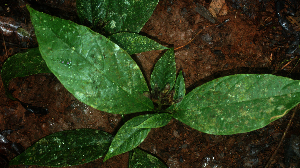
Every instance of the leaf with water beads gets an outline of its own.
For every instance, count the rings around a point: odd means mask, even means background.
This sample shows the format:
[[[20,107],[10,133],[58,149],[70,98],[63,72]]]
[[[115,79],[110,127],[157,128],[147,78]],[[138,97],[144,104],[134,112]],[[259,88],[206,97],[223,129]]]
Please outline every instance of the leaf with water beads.
[[[121,114],[125,114],[144,111],[149,111],[153,109],[153,102],[142,94],[149,91],[148,87],[141,71],[133,59],[120,47],[103,36],[94,32],[88,28],[67,20],[60,19],[37,11],[28,7],[39,45],[40,52],[48,67],[64,86],[69,91],[79,100],[86,104],[91,106],[96,109],[110,113]]]
[[[249,132],[263,127],[277,119],[281,118],[300,102],[300,81],[278,76],[267,74],[239,74],[219,78],[198,87],[186,95],[181,102],[175,104],[168,109],[174,112],[173,117],[195,129],[206,133],[218,135],[228,135]]]
[[[116,43],[117,44],[122,48],[130,55],[143,52],[155,50],[159,50],[168,49],[168,48],[161,45],[155,41],[145,36],[140,35],[136,33],[133,33],[123,32],[121,33],[117,33],[110,36],[109,39]]]
[[[10,161],[10,165],[19,165],[17,164],[32,165],[47,166],[60,167],[76,165],[87,163],[92,161],[101,157],[106,153],[113,138],[113,136],[103,131],[91,129],[79,129],[75,130],[71,130],[59,132],[50,135],[43,138],[30,147],[24,152],[16,157]]]
[[[135,148],[131,153],[129,159],[129,168],[138,168],[143,167],[160,168],[167,168],[167,166],[160,160],[156,157],[138,148]]]
[[[104,161],[112,157],[129,151],[135,148],[141,143],[142,143],[147,136],[151,129],[152,128],[156,128],[161,127],[167,124],[171,120],[171,116],[168,114],[165,113],[161,114],[152,114],[142,115],[135,117],[128,121],[119,129],[112,142],[109,148],[109,150],[106,156],[105,157]],[[160,121],[158,122],[154,122],[158,120],[156,119],[160,119]]]
[[[174,88],[175,91],[173,99],[175,100],[173,101],[177,101],[183,98],[185,95],[186,90],[185,89],[185,85],[182,71],[180,71],[176,80],[176,82]]]
[[[155,65],[154,69],[151,75],[151,79],[150,82],[152,90],[158,89],[158,91],[163,91],[168,84],[169,86],[168,90],[171,90],[173,87],[175,82],[176,76],[176,65],[175,60],[174,49],[172,48],[168,50],[164,54],[158,61]]]
[[[137,0],[139,1],[128,0],[77,0],[77,9],[79,16],[80,20],[87,20],[93,27],[98,26],[101,21],[104,23],[104,29],[106,33],[111,34],[122,32],[132,32],[139,33],[142,28],[149,19],[159,1],[160,0]]]

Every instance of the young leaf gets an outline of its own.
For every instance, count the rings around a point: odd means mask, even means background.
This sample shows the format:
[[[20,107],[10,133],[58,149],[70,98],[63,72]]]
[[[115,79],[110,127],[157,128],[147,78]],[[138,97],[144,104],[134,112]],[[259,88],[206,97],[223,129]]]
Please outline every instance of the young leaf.
[[[79,129],[75,130],[72,130],[57,132],[46,137],[40,140],[30,147],[27,150],[10,161],[10,165],[16,165],[20,164],[29,165],[50,166],[61,167],[68,166],[77,165],[90,162],[103,156],[107,151],[112,140],[113,136],[105,132],[99,130],[87,129]]]
[[[228,76],[216,79],[196,88],[185,96],[181,102],[170,107],[168,110],[173,110],[174,114],[173,117],[195,129],[206,133],[218,135],[226,135],[249,132],[263,127],[277,119],[283,117],[291,109],[297,105],[300,101],[300,81],[293,80],[288,78],[276,76],[268,74],[239,74],[237,75]]]
[[[172,118],[172,116],[170,114],[166,113],[156,113],[158,114],[154,114],[150,117],[134,128],[157,128],[162,127],[168,124]]]
[[[52,73],[48,68],[40,53],[38,48],[32,48],[23,53],[19,53],[12,56],[6,60],[2,68],[1,73],[2,80],[4,85],[5,91],[8,97],[13,100],[16,100],[9,91],[8,88],[9,83],[11,79],[18,77],[24,77],[36,74],[43,73]]]
[[[168,49],[168,48],[161,45],[153,40],[149,39],[148,37],[144,36],[135,33],[121,32],[123,33],[119,33],[111,35],[109,38],[111,40],[117,44],[126,51],[129,55],[133,54],[138,53],[155,50],[159,50]]]
[[[133,118],[128,121],[120,128],[112,142],[106,155],[104,161],[105,161],[112,157],[129,151],[133,149],[139,145],[141,143],[142,143],[147,136],[151,129],[151,128],[155,128],[167,123],[170,121],[167,116],[163,117],[164,122],[160,122],[163,124],[155,124],[151,118],[152,117],[158,115],[156,114],[148,114],[146,115],[141,115]],[[146,128],[139,128],[140,125],[143,125],[140,127],[148,127]],[[148,122],[144,124],[143,123],[143,122]],[[150,121],[146,120],[150,119]]]
[[[110,0],[106,3],[108,3],[108,12],[106,17],[105,19],[109,23],[104,27],[107,32],[111,34],[122,32],[130,32],[139,33],[142,28],[149,19],[157,5],[159,1],[159,0]]]
[[[143,95],[143,93],[149,91],[145,80],[138,66],[130,56],[122,49],[117,45],[101,35],[92,31],[88,28],[69,21],[47,15],[28,7],[31,15],[31,20],[34,26],[41,54],[49,68],[65,87],[70,92],[80,101],[97,109],[111,113],[120,114],[125,114],[144,111],[149,111],[153,109],[153,104],[150,99]]]
[[[135,148],[130,156],[129,161],[129,168],[139,168],[143,167],[160,168],[167,168],[167,166],[160,160],[154,156],[138,148]]]
[[[108,1],[106,0],[77,0],[76,3],[77,10],[79,18],[80,18],[81,22],[85,22],[83,21],[86,20],[94,27],[100,22],[105,20],[105,18],[108,8]]]
[[[180,71],[178,76],[176,80],[175,86],[174,87],[175,91],[173,99],[176,101],[176,100],[181,99],[185,96],[186,91],[185,89],[185,85],[183,76],[182,71]]]
[[[151,75],[151,80],[150,82],[152,90],[153,89],[155,89],[156,84],[159,90],[160,91],[164,90],[167,84],[171,85],[170,86],[170,90],[172,89],[175,82],[176,76],[176,66],[174,53],[174,49],[173,48],[168,50],[167,51],[158,61],[155,65],[154,69]]]

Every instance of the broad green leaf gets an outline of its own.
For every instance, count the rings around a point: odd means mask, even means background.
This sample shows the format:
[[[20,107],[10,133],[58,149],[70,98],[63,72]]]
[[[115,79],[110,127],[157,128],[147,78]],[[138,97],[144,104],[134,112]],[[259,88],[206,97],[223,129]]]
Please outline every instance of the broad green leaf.
[[[218,135],[226,135],[249,132],[263,127],[277,119],[281,118],[300,102],[300,81],[294,80],[288,78],[266,74],[239,74],[216,79],[196,88],[185,96],[181,102],[170,107],[168,110],[173,110],[174,114],[173,117],[195,129],[206,133]]]
[[[168,83],[170,86],[170,90],[172,89],[175,82],[176,76],[176,66],[175,59],[174,50],[173,48],[168,50],[167,51],[158,61],[155,65],[154,69],[151,75],[151,79],[150,82],[152,90],[154,90],[157,85],[159,91],[163,91],[167,85]]]
[[[50,166],[59,167],[77,165],[90,162],[101,157],[106,153],[113,138],[113,136],[105,132],[99,130],[89,129],[78,129],[76,130],[71,130],[59,132],[50,135],[43,138],[30,147],[24,152],[10,161],[10,165],[16,165],[20,164],[29,165]]]
[[[134,128],[157,128],[162,127],[168,124],[172,118],[172,116],[170,114],[166,113],[159,113],[155,114],[150,117]]]
[[[186,91],[185,89],[185,85],[183,76],[182,71],[180,71],[178,76],[176,80],[176,82],[174,88],[175,91],[173,99],[176,101],[176,100],[181,99],[185,96]]]
[[[145,80],[138,66],[130,56],[122,49],[117,45],[101,35],[92,31],[88,28],[69,21],[47,15],[28,7],[31,15],[31,20],[34,26],[41,54],[46,63],[49,68],[65,87],[70,92],[80,101],[97,109],[111,113],[120,114],[125,114],[144,111],[149,111],[153,109],[153,104],[151,100],[143,95],[143,93],[149,91]]]
[[[117,33],[110,36],[109,39],[116,43],[117,44],[126,51],[129,55],[143,52],[155,50],[159,50],[168,49],[168,48],[161,45],[153,40],[149,39],[148,37],[144,36],[134,33],[123,32],[121,33]]]
[[[81,22],[84,22],[84,20],[87,20],[91,26],[92,25],[94,27],[98,25],[101,21],[103,22],[106,16],[106,15],[108,8],[108,1],[106,0],[77,0],[76,3],[77,10],[79,18],[80,18]]]
[[[154,156],[138,148],[135,148],[130,156],[129,161],[129,168],[139,168],[143,167],[156,168],[167,168],[167,166],[160,160]]]
[[[138,126],[143,124],[143,122],[147,122],[148,119],[156,115],[154,114],[148,114],[146,115],[141,115],[133,118],[128,121],[119,129],[112,142],[110,146],[107,154],[105,157],[104,161],[105,161],[112,157],[129,151],[133,149],[139,145],[141,143],[142,143],[147,136],[151,129],[152,128],[138,128]],[[156,125],[152,122],[148,122],[148,124],[144,124],[150,126],[150,125],[155,126],[155,127],[159,125]]]
[[[108,8],[107,15],[105,19],[108,23],[107,24],[104,28],[108,33],[113,34],[121,32],[132,32],[139,33],[142,28],[149,19],[157,5],[159,1],[160,0],[110,0],[106,3],[108,3]]]
[[[1,76],[7,96],[11,99],[16,100],[9,91],[8,88],[9,83],[11,79],[18,77],[24,77],[36,74],[43,73],[51,73],[41,55],[38,48],[32,48],[23,53],[19,53],[12,56],[6,60],[2,68],[1,72]]]

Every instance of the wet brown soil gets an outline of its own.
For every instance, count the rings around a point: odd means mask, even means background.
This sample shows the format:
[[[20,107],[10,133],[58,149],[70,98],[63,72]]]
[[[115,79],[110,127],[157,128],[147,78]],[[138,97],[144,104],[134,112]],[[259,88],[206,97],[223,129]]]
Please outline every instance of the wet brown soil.
[[[143,34],[169,47],[180,48],[175,50],[177,70],[183,70],[187,91],[190,91],[201,84],[222,76],[241,73],[271,73],[298,79],[300,67],[297,63],[299,57],[284,54],[290,39],[285,37],[275,15],[275,3],[271,0],[266,2],[263,10],[259,2],[254,1],[250,9],[245,11],[234,8],[231,1],[226,2],[227,14],[217,17],[217,23],[213,24],[199,14],[196,9],[198,5],[209,6],[210,1],[176,0],[161,0],[150,19],[142,30]],[[145,140],[139,147],[157,156],[171,168],[226,167],[264,167],[274,152],[281,138],[290,119],[291,113],[261,129],[248,133],[226,136],[216,136],[199,132],[174,119],[165,127],[153,129]],[[121,116],[111,114],[96,110],[76,100],[52,74],[40,74],[24,78],[17,78],[11,81],[9,88],[15,97],[24,102],[37,106],[48,108],[49,114],[45,115],[39,115],[27,112],[19,102],[8,99],[5,94],[2,81],[0,85],[0,132],[7,129],[16,130],[6,137],[11,141],[19,143],[26,149],[35,142],[44,137],[55,132],[80,128],[87,128],[100,129],[111,133],[115,133],[121,121]],[[0,64],[1,68],[6,59],[14,54],[37,45],[29,18],[23,0],[13,2],[9,1],[0,2],[0,22],[8,19],[11,24],[21,24],[33,34],[29,37],[21,37],[10,27],[2,31],[0,40],[2,44],[0,50]],[[77,21],[75,0],[56,1],[42,0],[37,1],[31,0],[30,4],[37,9],[66,19]],[[133,56],[140,66],[148,82],[153,67],[164,51],[151,51]],[[103,163],[102,158],[90,163],[74,167],[112,167],[116,168],[127,167],[128,153],[114,157]],[[281,146],[270,167],[286,167],[284,160],[286,148]],[[297,112],[286,139],[294,135],[299,136],[300,125],[299,120],[300,116]],[[12,159],[15,155],[6,151],[7,159]],[[223,26],[216,27],[221,23],[229,19]],[[15,167],[27,167],[25,166],[11,166]],[[27,166],[31,168],[38,166]],[[188,42],[194,38],[192,42]]]

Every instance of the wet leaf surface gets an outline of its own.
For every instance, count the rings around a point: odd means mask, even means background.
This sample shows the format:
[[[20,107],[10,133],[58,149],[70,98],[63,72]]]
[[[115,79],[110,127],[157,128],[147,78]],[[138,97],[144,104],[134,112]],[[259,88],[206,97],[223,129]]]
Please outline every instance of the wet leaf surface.
[[[142,124],[155,114],[148,114],[146,115],[141,115],[133,118],[128,121],[123,125],[121,127],[118,131],[113,140],[105,157],[104,160],[105,161],[112,157],[129,151],[135,148],[144,141],[151,129],[152,128],[139,128],[138,126]]]
[[[226,135],[249,132],[263,127],[287,114],[288,112],[300,102],[300,93],[299,82],[300,81],[268,74],[239,74],[216,79],[201,86],[195,89],[186,95],[180,103],[173,105],[173,110],[175,110],[174,117],[180,121],[202,132],[217,135]]]
[[[108,12],[108,8],[107,10],[108,5],[108,1],[102,0],[77,0],[76,3],[77,10],[79,18],[80,18],[82,23],[84,23],[86,19],[87,20],[90,26],[95,27],[102,24],[101,22],[105,21],[105,18]]]
[[[58,132],[41,139],[29,148],[23,153],[19,155],[10,161],[10,165],[15,165],[19,164],[32,165],[48,166],[61,167],[81,164],[89,162],[99,158],[105,155],[112,140],[113,136],[103,131],[91,129],[76,129],[78,130],[73,130]]]
[[[170,114],[166,113],[157,113],[159,114],[154,114],[152,115],[147,119],[140,124],[134,127],[139,128],[157,128],[162,127],[168,124],[172,118],[172,116]]]
[[[91,106],[96,109],[111,113],[122,114],[151,110],[153,107],[151,100],[142,94],[148,91],[148,87],[138,66],[130,56],[120,47],[103,36],[92,31],[88,27],[81,26],[69,21],[47,15],[28,7],[31,14],[31,19],[35,28],[40,51],[49,68],[65,87],[68,90],[78,99],[86,104]]]
[[[81,0],[77,2],[77,9],[79,16],[82,21],[87,20],[92,27],[99,27],[104,26],[105,34],[112,34],[122,32],[132,32],[139,33],[144,25],[148,20],[152,14],[159,0],[142,0],[136,1],[130,0],[126,1],[120,0],[109,1],[101,0]]]
[[[161,45],[153,40],[152,40],[145,36],[140,35],[135,33],[130,33],[125,32],[121,33],[117,33],[110,36],[109,37],[110,40],[117,44],[122,48],[130,55],[143,52],[155,50],[161,50],[168,49],[168,48]]]
[[[185,85],[182,71],[180,71],[177,77],[174,88],[175,91],[173,99],[176,101],[179,99],[182,99],[185,95],[186,91],[185,89]]]
[[[167,166],[160,160],[154,156],[138,148],[135,148],[132,153],[129,159],[129,168],[133,168],[148,167],[163,168],[167,168]]]
[[[107,1],[108,5],[108,11],[105,20],[109,22],[104,28],[105,30],[111,34],[122,32],[126,32],[139,33],[152,14],[159,0],[141,0],[137,1],[131,0],[126,1],[122,0],[115,0],[113,1]]]
[[[151,80],[150,82],[152,90],[158,89],[158,91],[163,91],[166,87],[168,84],[168,91],[172,89],[174,85],[176,78],[176,66],[174,52],[174,48],[167,50],[164,54],[158,61],[155,65],[155,66],[151,75]]]

